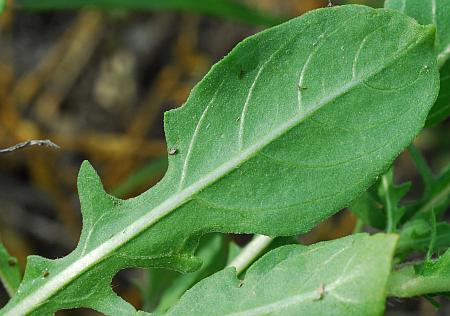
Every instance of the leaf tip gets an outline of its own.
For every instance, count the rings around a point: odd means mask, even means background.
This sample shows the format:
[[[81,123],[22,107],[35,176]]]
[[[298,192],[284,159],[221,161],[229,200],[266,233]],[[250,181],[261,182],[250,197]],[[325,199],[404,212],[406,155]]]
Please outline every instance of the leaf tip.
[[[77,181],[78,191],[80,199],[81,207],[83,214],[87,209],[94,210],[99,209],[100,212],[102,207],[106,206],[102,202],[105,202],[109,205],[112,204],[116,204],[120,200],[115,198],[111,196],[106,192],[99,176],[92,165],[86,160],[81,165]]]

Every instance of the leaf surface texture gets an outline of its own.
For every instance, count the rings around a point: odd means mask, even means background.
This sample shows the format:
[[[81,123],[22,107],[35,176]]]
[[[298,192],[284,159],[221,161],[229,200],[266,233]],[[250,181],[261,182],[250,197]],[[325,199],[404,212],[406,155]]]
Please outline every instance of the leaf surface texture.
[[[350,315],[367,316],[382,315],[385,307],[386,285],[391,267],[391,263],[397,237],[393,235],[379,235],[371,236],[360,234],[333,241],[319,243],[308,247],[296,245],[280,247],[268,253],[253,265],[247,272],[244,280],[237,279],[234,269],[228,268],[198,283],[181,298],[180,302],[165,315],[212,315],[229,316],[284,315]]]
[[[89,307],[110,315],[129,315],[135,312],[134,308],[115,294],[110,287],[111,277],[120,270],[129,267],[164,267],[182,271],[196,270],[202,262],[193,256],[199,237],[210,232],[257,233],[273,236],[290,235],[307,232],[318,223],[347,205],[371,185],[379,174],[384,173],[394,159],[413,139],[423,126],[429,110],[437,97],[439,77],[434,50],[434,28],[417,24],[413,19],[394,11],[350,5],[317,10],[246,39],[212,69],[194,89],[184,107],[165,113],[165,130],[170,155],[168,172],[160,183],[137,198],[124,201],[116,199],[104,192],[99,178],[91,166],[85,162],[80,171],[78,184],[83,216],[83,228],[79,244],[72,253],[62,259],[50,260],[35,256],[29,258],[24,280],[17,294],[1,312],[7,315],[47,315],[64,308]]]

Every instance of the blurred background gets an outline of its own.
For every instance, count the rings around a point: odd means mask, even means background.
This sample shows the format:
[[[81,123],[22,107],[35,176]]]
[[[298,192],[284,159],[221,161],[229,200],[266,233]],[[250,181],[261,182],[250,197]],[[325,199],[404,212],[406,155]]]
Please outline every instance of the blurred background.
[[[133,197],[154,185],[165,172],[167,151],[164,138],[162,116],[164,111],[180,106],[184,103],[192,87],[204,76],[211,66],[225,55],[242,39],[263,29],[245,20],[191,13],[171,12],[135,12],[118,10],[96,11],[61,11],[43,12],[8,9],[0,18],[0,149],[30,139],[50,139],[62,148],[33,147],[0,156],[0,238],[12,254],[17,257],[23,270],[28,255],[33,254],[54,258],[66,255],[75,247],[81,230],[81,221],[76,185],[77,173],[82,161],[88,158],[99,173],[108,192],[121,198]],[[198,280],[220,268],[221,244],[231,239],[242,247],[251,236],[210,236],[205,242],[210,244],[211,269],[173,289],[177,273],[158,270],[147,271],[125,270],[113,280],[113,290],[137,307],[149,311],[166,309],[176,297]],[[439,171],[450,162],[450,125],[448,121],[435,127],[424,130],[416,141],[434,171]],[[271,15],[289,18],[300,15],[309,10],[329,5],[327,0],[247,0],[249,6]],[[352,233],[357,219],[349,212],[344,210],[301,239],[306,243],[337,238]],[[439,312],[425,299],[389,300],[387,315],[450,315],[450,310],[445,300]],[[420,193],[421,183],[411,160],[405,152],[396,162],[396,181],[413,181],[414,187],[406,199],[412,199]],[[97,315],[92,310],[62,311],[58,315]],[[361,1],[352,2],[381,7],[384,1]],[[4,305],[8,298],[2,287],[0,293],[0,306]],[[345,1],[333,1],[337,5]],[[168,294],[164,291],[172,286]]]

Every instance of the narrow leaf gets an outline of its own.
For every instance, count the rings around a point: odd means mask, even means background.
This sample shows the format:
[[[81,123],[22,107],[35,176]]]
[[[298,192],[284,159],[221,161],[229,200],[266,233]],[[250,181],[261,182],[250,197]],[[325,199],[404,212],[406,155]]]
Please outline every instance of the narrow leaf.
[[[450,205],[450,166],[443,172],[442,172],[432,184],[430,192],[426,198],[424,199],[417,205],[414,208],[411,212],[415,214],[415,219],[423,215],[429,213],[433,209],[435,209],[436,214],[441,215]]]
[[[78,186],[83,215],[83,228],[79,244],[67,257],[55,260],[30,256],[23,282],[17,294],[2,311],[6,315],[46,315],[63,308],[90,307],[106,314],[134,313],[133,307],[115,295],[109,285],[114,274],[127,267],[165,267],[181,271],[193,271],[202,264],[193,254],[200,236],[209,232],[257,233],[270,236],[289,235],[307,232],[318,223],[347,205],[370,186],[380,174],[384,173],[395,158],[413,139],[423,126],[429,110],[437,97],[439,80],[434,49],[434,27],[421,26],[412,19],[395,11],[351,5],[316,10],[245,40],[211,70],[192,92],[185,106],[165,114],[165,127],[169,153],[168,173],[159,184],[139,197],[125,201],[116,199],[104,192],[100,180],[91,166],[85,162],[80,171]]]
[[[275,315],[351,315],[366,316],[383,315],[386,293],[385,288],[391,267],[392,257],[397,237],[393,235],[376,235],[371,237],[364,234],[360,234],[333,241],[319,243],[308,247],[295,245],[281,247],[266,254],[249,269],[243,281],[237,279],[235,270],[228,268],[200,282],[185,294],[177,305],[165,315]]]
[[[10,297],[14,296],[18,288],[21,281],[21,274],[17,258],[10,256],[7,250],[0,241],[0,280],[5,288],[7,292]]]
[[[63,0],[14,0],[14,7],[24,10],[68,10],[88,8],[112,9],[135,10],[141,10],[164,11],[171,10],[184,11],[235,19],[243,22],[260,25],[272,26],[282,22],[282,18],[276,17],[266,13],[260,12],[255,9],[250,8],[233,0]]]
[[[450,61],[447,61],[444,66],[440,69],[441,77],[441,83],[440,92],[438,98],[429,115],[427,121],[427,126],[432,126],[441,122],[446,119],[450,116]]]
[[[422,179],[424,188],[423,197],[429,198],[430,193],[432,185],[435,180],[434,176],[425,158],[417,147],[413,143],[409,148],[409,153]]]
[[[394,185],[394,178],[393,169],[391,168],[388,173],[382,176],[381,182],[378,190],[380,196],[384,203],[384,207],[386,211],[386,231],[389,233],[395,232],[400,221],[405,213],[406,208],[399,206],[402,199],[409,191],[411,186],[410,182],[399,185]]]
[[[400,238],[396,252],[402,255],[406,255],[413,251],[419,251],[425,253],[432,239],[432,229],[429,222],[424,219],[416,219],[406,223],[400,231]],[[450,224],[446,222],[441,222],[436,224],[435,248],[437,251],[444,250],[450,247]]]

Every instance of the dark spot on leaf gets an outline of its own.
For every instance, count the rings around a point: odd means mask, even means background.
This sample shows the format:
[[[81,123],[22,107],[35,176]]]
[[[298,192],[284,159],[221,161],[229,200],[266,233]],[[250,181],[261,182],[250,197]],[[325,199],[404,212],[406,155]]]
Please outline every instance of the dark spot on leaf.
[[[308,89],[307,87],[301,86],[299,85],[298,87],[300,91],[304,91]]]
[[[244,281],[241,280],[239,284],[238,285],[239,289],[240,288],[243,286],[244,282]]]
[[[238,76],[240,80],[242,80],[246,74],[246,72],[242,69],[241,69]]]
[[[13,266],[17,265],[18,262],[16,258],[12,257],[11,256],[8,260],[8,264],[9,266]]]
[[[45,278],[49,276],[49,271],[48,270],[44,270],[42,276],[43,274],[44,279]]]

